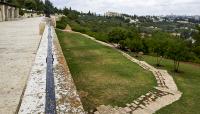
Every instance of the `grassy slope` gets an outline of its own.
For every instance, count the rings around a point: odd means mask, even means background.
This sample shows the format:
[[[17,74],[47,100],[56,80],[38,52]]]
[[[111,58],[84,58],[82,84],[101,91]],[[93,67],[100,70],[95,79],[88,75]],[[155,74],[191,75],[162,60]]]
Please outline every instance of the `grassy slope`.
[[[85,93],[86,97],[81,98],[83,104],[85,109],[88,110],[93,109],[101,104],[109,105],[110,104],[112,105],[123,106],[127,103],[129,103],[141,95],[152,89],[156,84],[154,77],[150,72],[144,70],[137,65],[133,63],[127,59],[114,49],[107,47],[101,45],[97,43],[78,34],[72,33],[65,33],[57,30],[57,34],[65,57],[68,64],[74,80],[76,85],[79,92],[82,91],[81,93]]]
[[[181,92],[183,92],[183,95],[180,100],[176,102],[171,105],[167,106],[167,107],[162,109],[155,114],[199,114],[200,108],[200,66],[187,63],[181,63],[180,68],[180,69],[182,72],[183,73],[174,74],[176,73],[172,72],[173,66],[173,61],[165,59],[165,60],[162,61],[162,65],[164,65],[163,69],[167,69],[173,77]],[[156,58],[151,56],[144,56],[144,60],[152,65],[154,65],[156,62]]]

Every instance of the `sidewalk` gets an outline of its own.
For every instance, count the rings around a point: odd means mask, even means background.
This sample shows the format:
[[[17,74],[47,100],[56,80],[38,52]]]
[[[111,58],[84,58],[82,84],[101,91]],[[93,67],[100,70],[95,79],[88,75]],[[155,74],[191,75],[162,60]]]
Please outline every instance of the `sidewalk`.
[[[29,19],[26,19],[18,21],[2,22],[0,22],[0,114],[12,114],[16,111],[24,88],[29,75],[30,70],[35,57],[36,52],[40,41],[39,31],[39,24],[41,20],[41,18],[33,18]]]

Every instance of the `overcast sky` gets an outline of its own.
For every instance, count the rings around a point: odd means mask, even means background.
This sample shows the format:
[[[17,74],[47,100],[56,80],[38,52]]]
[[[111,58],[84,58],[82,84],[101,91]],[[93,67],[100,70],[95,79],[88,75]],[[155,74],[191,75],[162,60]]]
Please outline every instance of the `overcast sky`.
[[[101,14],[103,14],[108,11],[113,11],[117,12],[130,14],[145,15],[167,15],[171,14],[182,15],[200,15],[200,0],[51,0],[54,4],[56,6],[60,8],[67,7],[69,8],[70,7],[79,11],[87,12],[90,10],[91,12],[95,12]]]

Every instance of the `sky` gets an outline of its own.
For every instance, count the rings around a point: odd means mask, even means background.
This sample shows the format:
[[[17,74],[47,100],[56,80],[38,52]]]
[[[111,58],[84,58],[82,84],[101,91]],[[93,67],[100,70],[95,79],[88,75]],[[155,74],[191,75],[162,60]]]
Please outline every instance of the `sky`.
[[[170,14],[179,15],[200,15],[200,0],[50,0],[56,7],[60,8],[67,7],[67,8],[71,7],[71,8],[79,11],[88,12],[88,11],[95,12],[98,14],[103,14],[108,11],[123,13],[134,15],[134,14],[139,15],[172,15]]]

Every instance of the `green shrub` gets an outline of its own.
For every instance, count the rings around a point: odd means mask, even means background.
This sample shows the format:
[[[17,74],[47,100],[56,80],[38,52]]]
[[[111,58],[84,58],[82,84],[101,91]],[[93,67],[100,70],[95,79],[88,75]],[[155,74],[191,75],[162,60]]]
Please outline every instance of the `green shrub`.
[[[67,27],[68,22],[68,18],[64,16],[60,18],[62,19],[59,21],[57,21],[56,26],[56,28],[63,29],[65,29],[66,25]]]
[[[56,28],[63,29],[65,29],[66,25],[66,24],[60,21],[57,21],[56,26]]]

